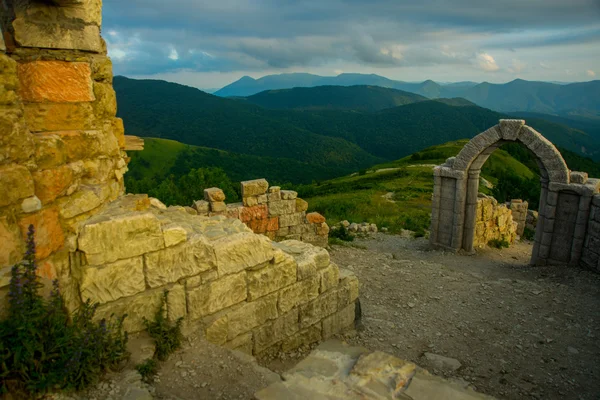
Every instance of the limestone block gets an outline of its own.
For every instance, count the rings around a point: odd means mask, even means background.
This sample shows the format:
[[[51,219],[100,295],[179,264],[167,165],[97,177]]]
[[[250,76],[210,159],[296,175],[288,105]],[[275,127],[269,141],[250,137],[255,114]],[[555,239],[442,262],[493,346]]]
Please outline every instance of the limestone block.
[[[571,183],[580,184],[585,184],[588,180],[588,174],[585,172],[571,171],[570,175],[570,179]]]
[[[0,136],[0,165],[15,162],[23,163],[28,161],[34,152],[33,136],[27,131],[26,126],[23,121],[21,111],[16,109],[5,108],[0,110],[0,132],[3,132]],[[0,103],[2,103],[2,91],[0,88]],[[0,67],[2,66],[1,62],[3,57],[0,53]]]
[[[178,244],[187,240],[187,231],[182,227],[175,224],[170,224],[162,227],[165,244],[165,247],[169,247],[174,246]]]
[[[322,334],[321,323],[316,324],[298,332],[292,336],[283,340],[281,344],[281,352],[287,352],[296,349],[304,345],[309,345],[318,342],[322,339]]]
[[[329,234],[330,230],[330,229],[326,222],[324,222],[320,224],[317,224],[316,229],[316,234],[322,236],[326,236]]]
[[[269,216],[278,216],[288,214],[292,214],[296,213],[297,207],[296,200],[282,200],[280,201],[274,201],[269,203],[268,212]]]
[[[286,313],[295,307],[306,303],[318,297],[319,295],[320,281],[318,276],[312,276],[310,278],[297,282],[290,286],[283,288],[279,293],[278,307],[281,314]]]
[[[51,134],[53,135],[32,135],[35,143],[35,158],[37,166],[41,169],[48,169],[64,165],[67,161],[67,150],[65,144],[58,135]]]
[[[34,195],[34,182],[30,173],[26,167],[19,165],[8,165],[10,166],[0,167],[0,191],[2,194],[0,197],[0,207],[15,203],[19,200],[30,197]]]
[[[279,193],[281,190],[282,189],[278,186],[271,186],[270,188],[269,186],[268,193],[272,194],[273,193]]]
[[[269,186],[268,183],[265,179],[255,179],[257,180],[241,181],[241,193],[243,198],[262,195],[266,193]]]
[[[150,205],[155,208],[162,210],[166,210],[167,209],[166,205],[156,198],[149,198],[150,201]]]
[[[89,187],[85,187],[70,196],[62,198],[58,201],[61,217],[68,219],[82,214],[92,210],[100,206],[105,198],[101,198],[100,191]],[[103,196],[107,196],[106,192]]]
[[[211,211],[215,213],[226,212],[227,208],[226,203],[224,202],[211,202],[210,205]]]
[[[268,198],[266,194],[261,195],[257,196],[257,204],[261,205],[269,203],[268,202]]]
[[[219,345],[223,345],[227,341],[229,328],[228,315],[223,315],[209,323],[205,331],[206,339],[210,342]]]
[[[358,299],[359,293],[359,282],[357,278],[352,271],[345,269],[340,269],[340,284],[338,288],[338,307],[340,308],[353,303]]]
[[[271,262],[261,269],[249,271],[247,272],[248,288],[248,300],[253,301],[258,298],[288,286],[296,282],[297,274],[297,265],[293,257],[283,253],[283,260],[276,263]]]
[[[243,333],[250,331],[250,330],[278,317],[277,304],[277,294],[272,294],[245,304],[228,314],[228,339],[231,340]]]
[[[307,211],[308,207],[308,202],[300,198],[296,198],[296,211],[299,212]]]
[[[247,292],[245,272],[226,276],[193,289],[187,291],[187,300],[189,317],[194,320],[221,310],[246,300],[247,296]]]
[[[316,212],[314,212],[306,214],[306,218],[309,223],[320,224],[325,222],[327,220],[322,215]]]
[[[139,332],[145,330],[144,319],[152,320],[161,303],[163,294],[163,289],[154,289],[156,290],[145,291],[133,297],[123,298],[116,301],[99,306],[95,314],[94,319],[96,321],[103,319],[110,319],[113,313],[117,318],[127,314],[123,326],[124,330],[130,333]]]
[[[117,106],[116,101],[116,94],[111,83],[93,82],[93,90],[96,100],[93,105],[95,112],[96,118],[104,118],[112,120],[116,115]]]
[[[18,65],[18,74],[20,82],[20,88],[19,92],[23,100],[30,102],[48,102],[59,103],[88,102],[96,100],[92,88],[91,71],[89,63],[77,62],[51,61],[32,61],[34,62],[23,63]],[[18,22],[16,20],[13,25]]]
[[[243,207],[240,211],[240,220],[243,222],[248,222],[252,220],[260,220],[268,218],[268,209],[266,205],[256,205],[251,207]]]
[[[525,124],[525,120],[509,119],[501,119],[499,122],[500,129],[503,139],[508,140],[514,141],[518,138],[520,130]]]
[[[244,197],[242,202],[245,207],[253,207],[258,205],[258,196],[251,196],[249,197]]]
[[[297,198],[297,192],[290,190],[281,190],[281,198],[284,200],[292,200]]]
[[[223,202],[226,198],[225,194],[224,193],[221,189],[214,187],[212,188],[204,189],[204,198],[206,201],[213,202]]]
[[[42,202],[44,204],[50,203],[60,196],[67,194],[68,189],[75,183],[74,180],[75,179],[72,168],[68,165],[65,165],[52,169],[37,171],[32,174],[35,186],[35,194]]]
[[[246,232],[226,236],[212,242],[215,251],[217,267],[220,276],[238,272],[248,268],[254,267],[271,260],[274,255],[270,240],[262,235]]]
[[[328,267],[319,271],[320,285],[320,293],[326,292],[328,290],[337,286],[339,282],[340,275],[339,274],[339,269],[337,265],[332,262]]]
[[[89,103],[26,103],[24,110],[25,120],[31,132],[67,131],[78,130],[91,130],[98,127],[97,122],[93,113],[93,106]]]
[[[337,299],[338,294],[336,290],[331,290],[324,293],[315,299],[299,307],[300,313],[300,327],[303,329],[314,324],[337,311],[338,306]]]
[[[89,299],[94,303],[98,303],[102,304],[117,300],[124,297],[132,296],[145,290],[146,289],[143,271],[143,257],[136,257],[98,266],[93,266],[83,267],[81,273],[80,289],[83,302]]]
[[[209,211],[209,206],[210,208],[209,202],[208,202],[204,200],[199,200],[194,202],[192,207],[199,213],[197,214],[203,215],[207,214]]]
[[[89,263],[95,265],[99,265],[118,260],[137,256],[164,248],[164,239],[159,220],[155,215],[149,212],[131,212],[115,216],[99,215],[88,220],[82,227],[78,242],[79,249],[84,252]]]
[[[280,227],[286,227],[303,224],[304,220],[304,213],[292,213],[294,214],[280,215],[279,218],[279,223]]]
[[[174,322],[181,318],[185,318],[187,312],[186,293],[184,285],[175,285],[168,290],[167,301],[167,316],[170,322]]]
[[[323,339],[327,339],[336,334],[353,327],[354,322],[355,318],[355,305],[356,304],[352,303],[334,314],[330,316],[325,318],[322,323],[322,333]]]
[[[281,199],[281,194],[279,190],[278,190],[274,192],[269,192],[267,195],[267,200],[269,203],[274,202],[280,201]]]
[[[148,285],[152,288],[159,287],[169,283],[176,282],[182,278],[194,276],[214,268],[216,264],[216,259],[211,245],[205,237],[200,235],[193,235],[188,242],[181,243],[172,247],[168,247],[157,251],[144,254],[146,267],[145,272]]]
[[[224,347],[233,350],[245,353],[246,354],[252,355],[253,349],[253,342],[252,337],[253,339],[252,333],[248,333],[239,336],[232,340],[224,344]]]
[[[53,206],[42,210],[33,214],[30,214],[20,220],[19,223],[23,237],[26,238],[29,225],[33,225],[35,230],[36,250],[36,255],[38,259],[44,259],[63,246],[65,238],[59,219],[59,212],[57,207]]]
[[[275,320],[264,325],[258,328],[253,331],[254,337],[254,353],[257,354],[272,345],[284,339],[293,335],[299,331],[298,318],[298,309],[294,309]]]
[[[0,217],[0,268],[11,266],[18,262],[22,259],[24,252],[24,244],[19,227],[15,224],[8,221],[7,217]]]

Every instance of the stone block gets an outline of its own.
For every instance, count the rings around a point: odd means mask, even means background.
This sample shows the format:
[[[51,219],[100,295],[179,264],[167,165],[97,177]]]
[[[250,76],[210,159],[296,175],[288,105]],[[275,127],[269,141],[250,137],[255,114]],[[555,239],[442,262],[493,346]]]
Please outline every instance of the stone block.
[[[332,262],[328,267],[320,270],[318,274],[319,274],[320,284],[320,293],[326,292],[328,290],[337,286],[339,282],[340,275],[339,273],[339,269],[337,265]]]
[[[27,125],[31,132],[73,131],[80,130],[89,130],[98,128],[91,103],[26,103],[24,109],[24,114]]]
[[[267,199],[268,203],[277,202],[281,200],[281,195],[280,191],[276,191],[277,192],[271,192],[267,194]]]
[[[245,272],[227,276],[192,289],[187,291],[187,295],[188,313],[191,319],[194,320],[216,312],[246,300],[247,296],[247,290]]]
[[[257,180],[241,181],[241,193],[243,198],[262,195],[266,193],[269,186],[268,183],[265,179],[255,179]]]
[[[227,211],[227,207],[225,202],[211,202],[210,204],[211,212],[216,213],[223,213]]]
[[[354,322],[355,318],[355,304],[353,303],[348,305],[339,311],[332,315],[323,319],[322,324],[322,333],[323,339],[327,339],[336,334],[353,327]]]
[[[7,217],[0,217],[0,268],[5,267],[9,267],[20,261],[22,259],[24,252],[24,241],[19,227],[14,223],[8,221]]]
[[[204,189],[204,199],[209,202],[223,202],[226,198],[225,194],[224,193],[221,189],[214,187],[212,188]]]
[[[59,249],[63,246],[65,240],[64,233],[59,220],[59,212],[57,207],[53,206],[42,210],[36,213],[28,215],[19,221],[23,238],[27,236],[29,225],[33,225],[35,230],[36,252],[37,258],[41,260],[47,257],[55,251]]]
[[[158,287],[175,282],[185,277],[195,276],[216,266],[216,258],[212,247],[205,237],[200,235],[194,235],[190,240],[172,247],[168,247],[157,251],[144,254],[146,267],[145,272],[148,285],[152,288]]]
[[[143,270],[143,260],[142,256],[123,260],[99,266],[90,266],[82,268],[81,273],[80,289],[83,302],[89,299],[94,303],[98,303],[102,304],[117,300],[124,297],[128,297],[144,291],[146,289]]]
[[[277,294],[272,294],[245,304],[233,311],[227,314],[228,318],[228,339],[231,340],[243,333],[245,333],[265,323],[278,317],[277,304]]]
[[[268,208],[268,212],[269,216],[277,216],[296,213],[296,200],[283,200],[279,201],[270,202]]]
[[[245,207],[253,207],[258,205],[258,196],[251,196],[249,197],[244,197],[242,203]]]
[[[278,186],[271,186],[270,188],[269,186],[268,193],[270,194],[275,193],[279,193],[281,190],[282,189]]]
[[[168,289],[167,299],[166,303],[167,313],[167,317],[169,321],[174,322],[181,318],[185,318],[187,312],[187,308],[186,293],[184,285],[178,284]]]
[[[269,214],[268,209],[266,205],[257,205],[250,207],[243,207],[240,211],[240,220],[243,222],[248,222],[254,220],[260,220],[267,219]]]
[[[229,324],[228,317],[226,314],[221,316],[209,322],[205,332],[206,338],[208,341],[217,345],[222,345],[226,343],[228,338]]]
[[[297,264],[291,256],[285,255],[283,260],[277,263],[269,263],[264,267],[260,269],[247,272],[248,290],[248,300],[253,301],[258,298],[288,286],[296,282],[297,274]]]
[[[113,313],[116,318],[128,314],[124,321],[123,328],[126,332],[133,333],[145,330],[144,319],[152,320],[161,303],[163,294],[163,289],[154,289],[156,290],[145,291],[133,297],[123,298],[116,301],[99,306],[94,317],[95,322],[104,319],[110,319]]]
[[[253,344],[253,338],[252,333],[248,333],[239,336],[232,340],[224,344],[224,347],[233,350],[245,353],[246,354],[252,355],[254,345]]]
[[[99,190],[95,190],[94,188],[87,187],[79,190],[70,196],[59,199],[58,203],[60,211],[61,217],[68,219],[85,213],[99,207],[108,195],[108,193],[101,194],[103,193]]]
[[[320,224],[317,224],[315,232],[318,235],[322,236],[326,236],[329,234],[330,230],[330,229],[326,222],[324,222]]]
[[[304,213],[292,213],[294,214],[280,215],[279,218],[279,223],[280,227],[287,227],[292,226],[299,225],[303,223],[305,218]]]
[[[322,339],[322,333],[321,324],[319,323],[302,330],[298,332],[292,336],[283,340],[281,344],[281,352],[287,352],[296,349],[304,345],[309,345],[318,342]]]
[[[57,168],[33,172],[33,178],[35,186],[35,194],[42,202],[44,204],[50,203],[60,196],[67,194],[68,189],[75,183],[74,180],[75,179],[72,168],[66,164]]]
[[[90,64],[81,62],[45,61],[35,61],[31,62],[18,64],[18,74],[20,82],[20,94],[23,100],[27,102],[37,102],[68,103],[89,102],[95,100],[92,85]],[[13,25],[18,22],[16,20]]]
[[[588,173],[585,172],[571,171],[570,176],[570,182],[576,184],[585,184],[588,180]]]
[[[281,195],[281,198],[284,200],[292,200],[297,198],[297,192],[290,190],[282,190],[280,191]]]
[[[257,204],[262,205],[267,204],[268,202],[268,198],[266,194],[261,195],[257,196]]]
[[[204,200],[199,200],[194,202],[192,207],[199,213],[197,214],[203,215],[207,214],[209,211],[209,206],[210,208],[209,202],[208,202]]]
[[[270,240],[264,236],[246,232],[226,236],[212,242],[215,251],[217,267],[220,276],[238,272],[248,268],[254,267],[271,260],[274,255]]]
[[[34,181],[29,171],[26,167],[19,165],[10,165],[0,168],[0,190],[2,194],[0,197],[0,207],[6,206],[15,203],[20,200],[34,195]]]
[[[132,212],[113,216],[99,215],[88,220],[82,227],[78,242],[79,249],[84,252],[89,263],[93,265],[99,265],[156,251],[164,248],[164,238],[159,221],[154,214],[147,212]]]
[[[296,212],[300,212],[307,211],[308,207],[308,202],[300,198],[296,198]],[[308,219],[308,214],[307,217]]]
[[[276,343],[295,334],[295,333],[299,331],[298,318],[298,309],[294,309],[275,320],[264,325],[258,328],[253,331],[254,339],[254,353],[257,354],[263,350]]]
[[[500,129],[502,137],[505,140],[515,141],[518,137],[521,129],[525,124],[525,120],[509,119],[501,119],[499,122]]]
[[[329,292],[325,292],[315,299],[303,305],[299,306],[300,312],[300,327],[303,329],[318,322],[336,311],[338,306],[337,299],[338,294],[336,290],[330,290]]]
[[[279,293],[278,307],[281,314],[285,313],[289,311],[293,308],[306,303],[318,297],[319,295],[320,281],[318,276],[312,276],[310,278],[297,282],[290,286],[283,288]]]
[[[170,224],[162,227],[165,244],[165,247],[171,247],[176,245],[187,240],[187,231],[182,227],[175,224]]]
[[[117,140],[111,133],[100,130],[87,130],[85,131],[65,131],[53,132],[52,135],[57,135],[64,144],[65,151],[67,155],[67,162],[71,162],[86,159],[93,158],[105,155],[114,156],[119,156],[119,146]]]
[[[325,217],[320,214],[316,212],[314,212],[306,214],[306,218],[308,222],[308,223],[315,224],[320,224],[325,222],[326,221]]]

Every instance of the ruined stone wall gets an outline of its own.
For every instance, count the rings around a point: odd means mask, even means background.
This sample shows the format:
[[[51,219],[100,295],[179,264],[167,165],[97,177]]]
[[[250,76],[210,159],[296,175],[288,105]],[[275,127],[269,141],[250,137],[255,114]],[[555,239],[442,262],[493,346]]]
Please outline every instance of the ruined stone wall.
[[[69,251],[75,251],[78,231],[81,223],[123,193],[123,175],[126,170],[123,123],[116,116],[116,99],[112,84],[112,70],[100,32],[101,16],[101,0],[61,2],[15,1],[0,5],[0,18],[3,40],[0,46],[0,298],[6,295],[10,266],[21,259],[24,248],[24,238],[30,223],[36,228],[37,255],[41,274],[48,278],[67,278],[69,272],[62,267],[68,265]]]
[[[528,202],[520,199],[513,199],[510,203],[510,209],[512,212],[512,217],[513,221],[517,223],[517,235],[522,238],[527,223],[528,209]]]
[[[600,195],[596,194],[593,198],[591,205],[588,223],[588,227],[581,259],[581,265],[585,268],[600,272]]]
[[[308,203],[297,197],[297,192],[289,190],[282,190],[278,187],[269,185],[265,179],[254,180],[241,182],[242,203],[225,204],[225,195],[220,188],[211,188],[204,191],[205,199],[194,202],[192,208],[200,215],[210,216],[215,215],[223,215],[241,220],[255,233],[263,234],[274,240],[299,240],[323,247],[327,246],[329,229],[324,217],[320,214],[315,212],[306,214]]]
[[[513,244],[517,235],[517,223],[513,221],[512,212],[505,204],[499,204],[496,199],[480,193],[477,200],[476,219],[476,226],[474,240],[474,247],[484,247],[492,240],[496,240],[505,241],[510,244]]]

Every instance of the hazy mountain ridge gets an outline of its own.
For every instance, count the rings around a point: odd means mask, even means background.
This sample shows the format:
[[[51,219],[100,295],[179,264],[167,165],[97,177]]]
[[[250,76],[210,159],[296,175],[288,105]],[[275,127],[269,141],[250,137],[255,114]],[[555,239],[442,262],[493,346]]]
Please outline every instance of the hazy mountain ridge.
[[[296,87],[369,85],[401,90],[421,95],[430,98],[443,98],[462,97],[480,106],[503,112],[524,111],[560,115],[600,116],[600,81],[596,81],[562,84],[546,82],[527,81],[518,79],[502,84],[463,82],[442,84],[429,80],[419,83],[414,83],[392,80],[375,74],[343,74],[332,77],[324,77],[313,74],[290,74],[270,75],[257,79],[246,77],[230,84],[215,92],[215,95],[226,97],[231,96],[250,96],[265,90],[284,89]]]

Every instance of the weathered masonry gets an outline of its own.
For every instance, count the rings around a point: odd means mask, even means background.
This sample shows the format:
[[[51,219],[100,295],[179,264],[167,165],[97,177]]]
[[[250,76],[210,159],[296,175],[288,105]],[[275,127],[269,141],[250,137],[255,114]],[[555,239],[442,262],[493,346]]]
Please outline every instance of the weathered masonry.
[[[554,264],[567,264],[578,265],[582,263],[582,258],[589,260],[584,265],[590,268],[599,268],[597,253],[589,252],[590,244],[598,235],[597,213],[591,213],[592,204],[598,204],[600,180],[589,178],[587,173],[570,171],[561,155],[554,145],[522,120],[500,120],[499,124],[478,135],[468,142],[457,156],[449,158],[446,163],[434,169],[434,188],[430,242],[432,246],[455,251],[462,250],[473,252],[478,190],[481,168],[492,152],[506,142],[518,142],[524,145],[536,156],[541,174],[541,192],[539,212],[531,263],[539,265]]]
[[[127,170],[127,151],[142,149],[142,140],[127,140],[122,121],[116,117],[116,98],[112,83],[112,66],[100,33],[102,0],[64,0],[42,1],[19,0],[0,2],[0,215],[0,317],[5,313],[12,267],[23,255],[28,226],[35,226],[36,256],[44,284],[57,279],[67,307],[72,311],[88,300],[98,304],[96,318],[127,314],[124,327],[130,332],[144,330],[143,318],[153,317],[164,291],[169,291],[166,313],[169,320],[185,317],[186,332],[199,331],[214,343],[256,354],[296,347],[321,340],[353,326],[358,292],[358,279],[331,262],[326,250],[307,243],[326,244],[328,228],[322,215],[306,214],[307,204],[293,192],[270,188],[265,180],[243,182],[244,204],[226,206],[222,192],[215,188],[206,192],[207,200],[192,207],[168,207],[146,195],[125,195],[123,176]],[[268,236],[284,241],[275,243]]]

